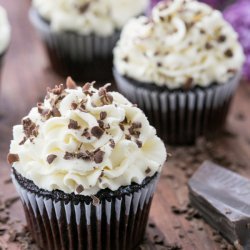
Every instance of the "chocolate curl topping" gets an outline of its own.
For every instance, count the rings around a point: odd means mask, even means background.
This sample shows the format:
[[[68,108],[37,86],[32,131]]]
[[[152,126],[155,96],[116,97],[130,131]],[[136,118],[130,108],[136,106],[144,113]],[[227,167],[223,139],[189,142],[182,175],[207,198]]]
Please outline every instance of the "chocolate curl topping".
[[[68,77],[66,81],[66,85],[68,89],[76,89],[77,87],[76,83],[74,82],[76,81],[72,81],[74,80],[70,77]]]

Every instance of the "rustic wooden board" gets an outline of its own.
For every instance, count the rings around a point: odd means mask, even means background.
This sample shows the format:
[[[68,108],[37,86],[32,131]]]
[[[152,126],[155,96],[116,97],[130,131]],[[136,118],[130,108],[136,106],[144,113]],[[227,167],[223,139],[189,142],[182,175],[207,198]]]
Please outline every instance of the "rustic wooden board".
[[[227,122],[225,132],[213,141],[200,140],[195,147],[168,147],[168,151],[171,155],[167,164],[164,168],[153,203],[148,231],[148,241],[140,248],[145,249],[194,249],[200,250],[233,249],[200,218],[196,211],[189,207],[188,202],[187,180],[202,162],[203,160],[210,159],[244,175],[250,178],[250,84],[245,83],[240,86],[233,103]],[[17,196],[13,186],[9,181],[10,169],[5,160],[12,134],[12,125],[19,123],[21,119],[37,101],[43,98],[47,86],[52,86],[64,80],[52,72],[47,59],[43,47],[28,20],[28,13],[29,1],[0,0],[0,4],[7,8],[13,29],[12,34],[12,42],[6,57],[2,78],[2,84],[0,102],[0,204],[6,204],[6,200]],[[21,238],[28,235],[20,233],[21,224],[25,223],[20,201],[10,202],[7,212],[8,223],[1,223],[3,214],[0,207],[0,249],[25,249],[29,244],[29,249],[35,249],[34,245],[30,243],[29,238]],[[10,234],[1,233],[1,228],[8,224],[7,231],[14,227],[10,222],[14,222],[16,230],[9,240]]]

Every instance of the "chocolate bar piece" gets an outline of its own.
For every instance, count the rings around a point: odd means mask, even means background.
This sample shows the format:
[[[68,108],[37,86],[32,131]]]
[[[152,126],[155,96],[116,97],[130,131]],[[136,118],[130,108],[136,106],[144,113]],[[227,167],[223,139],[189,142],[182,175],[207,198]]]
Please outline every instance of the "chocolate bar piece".
[[[222,234],[225,238],[239,249],[250,249],[250,180],[217,165],[211,162],[206,161],[201,166],[194,174],[188,183],[190,200],[192,205],[197,208],[203,218],[213,227]]]

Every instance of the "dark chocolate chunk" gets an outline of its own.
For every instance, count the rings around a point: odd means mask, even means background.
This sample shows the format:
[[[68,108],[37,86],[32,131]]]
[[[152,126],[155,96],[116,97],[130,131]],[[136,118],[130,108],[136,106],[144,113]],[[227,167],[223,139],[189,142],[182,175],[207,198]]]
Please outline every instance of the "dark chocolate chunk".
[[[100,120],[104,120],[107,116],[107,112],[103,111],[100,113]]]
[[[47,161],[50,165],[57,157],[57,156],[53,154],[51,154],[47,156]]]
[[[98,164],[102,162],[103,160],[103,159],[105,152],[100,150],[98,150],[98,151],[94,153],[94,162]]]
[[[70,121],[68,125],[68,129],[76,129],[76,130],[81,128],[79,127],[81,126],[79,126],[77,121],[70,119]]]
[[[189,193],[191,204],[198,209],[200,213],[208,223],[218,231],[230,242],[235,245],[242,245],[244,249],[250,249],[250,229],[248,226],[250,222],[250,207],[249,203],[250,199],[250,180],[239,175],[231,171],[221,167],[209,161],[203,163],[201,167],[195,173],[189,181]]]
[[[224,35],[220,35],[218,38],[218,42],[221,43],[225,42],[226,40],[226,36]]]
[[[98,126],[96,126],[91,129],[91,134],[97,138],[100,139],[103,134],[104,132],[105,131]]]
[[[7,161],[9,164],[13,164],[14,162],[18,162],[19,161],[19,157],[18,154],[15,154],[9,153],[7,157]]]
[[[25,118],[27,119],[23,119],[22,121],[24,133],[28,139],[29,138],[33,136],[36,137],[38,136],[38,126],[33,122],[32,122],[30,118]]]
[[[82,185],[78,185],[76,189],[76,192],[79,194],[83,192],[84,191],[84,187]]]
[[[151,168],[149,167],[147,167],[147,169],[145,171],[146,174],[149,174],[151,172]]]
[[[73,110],[76,110],[78,106],[78,104],[74,102],[72,102],[71,107]]]
[[[71,77],[68,77],[66,81],[66,85],[68,89],[76,89],[77,87],[76,83],[75,83]]]

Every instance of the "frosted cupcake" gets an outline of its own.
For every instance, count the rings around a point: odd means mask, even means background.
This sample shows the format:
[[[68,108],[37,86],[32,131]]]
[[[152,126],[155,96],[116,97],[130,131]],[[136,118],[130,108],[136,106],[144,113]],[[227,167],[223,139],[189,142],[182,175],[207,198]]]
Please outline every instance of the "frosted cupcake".
[[[236,33],[228,22],[224,20],[222,14],[203,3],[192,0],[161,1],[153,10],[151,18],[141,17],[132,20],[125,26],[120,39],[114,51],[114,73],[119,90],[133,102],[138,104],[144,111],[158,131],[160,136],[170,144],[193,144],[196,138],[202,135],[210,135],[216,132],[223,126],[231,99],[238,84],[244,59],[244,55]]]
[[[3,59],[6,52],[8,48],[10,41],[11,30],[9,22],[7,16],[7,14],[4,8],[0,6],[0,78],[1,76],[1,70],[3,62]]]
[[[13,168],[12,178],[23,204],[29,228],[38,245],[43,249],[134,249],[143,238],[152,199],[158,177],[166,157],[166,151],[163,143],[156,135],[155,129],[151,127],[143,112],[132,104],[120,94],[116,92],[108,92],[107,85],[97,90],[89,82],[81,88],[76,86],[72,80],[68,79],[66,89],[61,85],[49,90],[43,103],[38,103],[22,121],[22,124],[14,127],[8,160]]]
[[[54,69],[59,73],[65,76],[70,75],[80,80],[92,80],[93,78],[99,80],[109,80],[112,76],[112,51],[119,37],[121,29],[130,18],[136,16],[145,12],[148,6],[149,0],[103,0],[99,1],[83,0],[33,0],[30,14],[31,20],[40,35],[46,46],[51,63]]]

